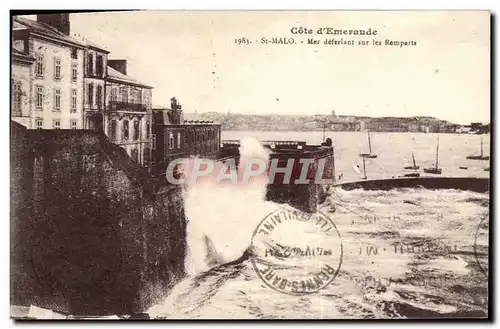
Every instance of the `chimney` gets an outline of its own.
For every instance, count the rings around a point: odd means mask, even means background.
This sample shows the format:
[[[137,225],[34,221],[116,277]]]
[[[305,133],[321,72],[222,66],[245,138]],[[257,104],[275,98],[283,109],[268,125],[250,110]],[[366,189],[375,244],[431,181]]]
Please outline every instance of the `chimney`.
[[[109,66],[116,70],[125,75],[127,75],[127,60],[113,60],[109,59],[108,62],[108,66]]]
[[[62,13],[58,14],[38,14],[37,17],[37,21],[43,23],[47,24],[55,28],[61,32],[66,35],[70,35],[70,26],[69,13]]]

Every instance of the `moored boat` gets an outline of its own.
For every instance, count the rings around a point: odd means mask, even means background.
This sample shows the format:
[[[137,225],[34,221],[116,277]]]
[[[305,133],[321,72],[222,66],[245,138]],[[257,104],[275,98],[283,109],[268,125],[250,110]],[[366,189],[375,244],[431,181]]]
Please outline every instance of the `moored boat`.
[[[377,158],[377,155],[372,153],[371,141],[370,132],[371,131],[367,130],[368,138],[369,149],[369,153],[360,153],[360,156],[364,158]]]
[[[481,153],[480,155],[471,155],[466,157],[466,159],[473,160],[489,160],[490,157],[489,156],[485,156],[483,150],[483,137],[481,134],[481,145],[480,149]]]
[[[405,166],[404,169],[409,169],[418,170],[420,167],[416,165],[415,156],[414,158],[414,154],[412,151],[412,155],[413,165],[411,166]]]
[[[442,169],[438,167],[439,159],[439,135],[438,133],[437,142],[436,152],[436,156],[435,167],[425,168],[422,170],[426,173],[432,174],[436,174],[440,175],[442,173]]]

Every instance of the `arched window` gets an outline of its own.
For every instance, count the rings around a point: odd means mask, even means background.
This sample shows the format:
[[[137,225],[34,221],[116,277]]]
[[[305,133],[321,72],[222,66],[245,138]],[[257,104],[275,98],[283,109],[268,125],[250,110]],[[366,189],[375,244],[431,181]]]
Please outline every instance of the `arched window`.
[[[113,119],[110,123],[109,126],[109,136],[111,140],[115,141],[117,138],[117,121]]]
[[[143,165],[145,166],[149,166],[150,158],[150,150],[147,146],[145,149],[144,147],[143,156]]]
[[[87,57],[87,74],[91,76],[94,74],[93,53],[89,53]]]
[[[177,148],[180,149],[181,147],[181,134],[179,131],[177,134]]]
[[[134,120],[133,123],[133,140],[138,140],[139,138],[139,123],[141,123],[137,120]]]
[[[99,109],[102,108],[103,93],[103,89],[101,85],[98,85],[97,88],[96,100],[97,106]]]
[[[123,140],[128,140],[129,138],[129,122],[128,120],[124,120],[123,123],[122,132]]]
[[[93,105],[93,96],[94,92],[93,85],[94,84],[90,83],[88,85],[88,96],[87,101],[88,99],[88,105],[91,106]]]
[[[169,135],[169,149],[173,149],[174,147],[174,140],[173,133],[170,132]]]

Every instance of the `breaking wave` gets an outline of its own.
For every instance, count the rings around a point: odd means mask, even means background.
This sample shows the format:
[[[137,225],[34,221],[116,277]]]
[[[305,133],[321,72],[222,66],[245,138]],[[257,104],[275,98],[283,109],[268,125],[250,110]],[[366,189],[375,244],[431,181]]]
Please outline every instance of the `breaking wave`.
[[[188,256],[186,262],[188,277],[176,285],[163,302],[147,311],[152,318],[219,318],[264,318],[268,319],[279,318],[400,318],[423,317],[481,317],[487,315],[487,277],[481,267],[487,266],[488,244],[488,230],[477,225],[489,217],[488,194],[454,190],[398,189],[387,191],[374,191],[333,189],[321,210],[333,219],[342,238],[344,257],[339,275],[328,287],[318,293],[300,296],[282,294],[266,286],[257,275],[251,264],[248,250],[253,232],[261,220],[281,205],[265,200],[266,181],[256,181],[247,186],[219,185],[207,180],[186,189],[185,206],[188,223]],[[241,158],[256,157],[268,160],[268,153],[255,139],[242,140]]]

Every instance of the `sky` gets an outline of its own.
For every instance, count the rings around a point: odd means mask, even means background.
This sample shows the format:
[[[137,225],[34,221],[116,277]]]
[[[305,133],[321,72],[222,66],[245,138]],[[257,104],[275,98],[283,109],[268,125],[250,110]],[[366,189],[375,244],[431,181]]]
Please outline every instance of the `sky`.
[[[252,11],[143,11],[139,12],[120,12],[71,14],[71,33],[81,34],[110,51],[109,59],[128,59],[128,75],[153,87],[153,105],[168,105],[174,95],[183,106],[185,112],[223,112],[251,114],[331,114],[379,116],[431,116],[461,124],[490,121],[490,17],[487,11],[452,11],[444,12],[422,11],[403,12],[389,11]],[[292,34],[291,27],[303,27],[314,30],[324,27],[339,29],[375,29],[379,33],[375,36],[343,35],[316,35]],[[322,44],[328,38],[371,42],[366,46],[347,46]],[[295,38],[295,45],[260,44],[261,37]],[[416,46],[397,47],[384,45],[386,39],[396,41],[416,41]],[[253,41],[252,45],[236,45],[235,39],[244,37]],[[320,45],[307,44],[308,37],[320,40]],[[372,38],[382,42],[382,46],[371,45]]]

